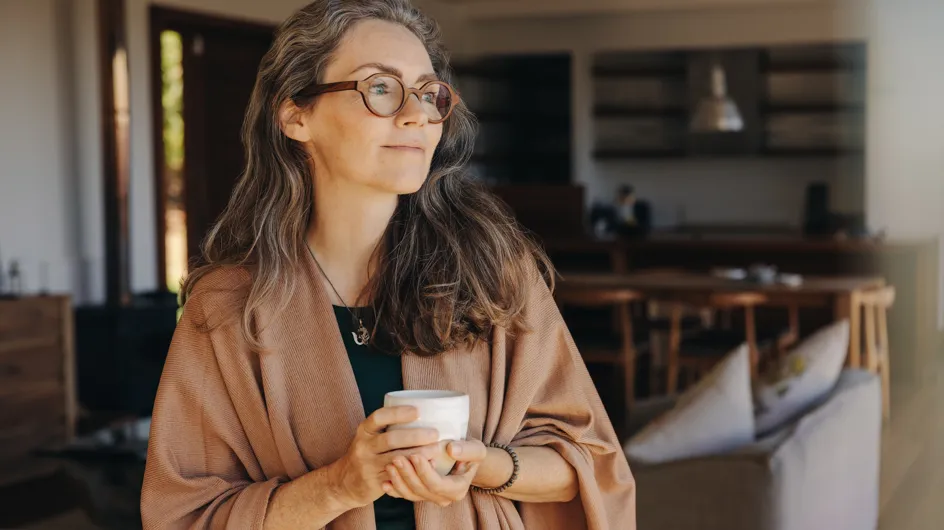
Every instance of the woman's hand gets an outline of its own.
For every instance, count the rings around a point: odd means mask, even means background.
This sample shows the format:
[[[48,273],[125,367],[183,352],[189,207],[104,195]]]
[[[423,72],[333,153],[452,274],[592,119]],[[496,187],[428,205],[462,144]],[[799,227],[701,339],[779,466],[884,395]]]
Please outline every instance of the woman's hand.
[[[396,459],[405,459],[411,455],[416,455],[426,462],[442,450],[438,440],[438,432],[434,429],[403,429],[385,432],[386,427],[397,424],[408,423],[417,419],[418,413],[414,407],[382,407],[369,416],[358,428],[354,439],[345,455],[330,466],[331,483],[342,500],[351,508],[368,505],[384,494],[383,483],[388,480],[387,467]]]
[[[467,494],[481,462],[485,459],[487,452],[486,446],[482,442],[475,440],[450,442],[446,449],[450,457],[454,458],[457,462],[451,473],[444,477],[438,474],[431,463],[432,458],[420,453],[411,453],[408,458],[404,455],[395,457],[387,469],[389,481],[384,483],[382,487],[384,492],[393,497],[403,498],[414,502],[425,501],[433,502],[443,507],[463,499]]]

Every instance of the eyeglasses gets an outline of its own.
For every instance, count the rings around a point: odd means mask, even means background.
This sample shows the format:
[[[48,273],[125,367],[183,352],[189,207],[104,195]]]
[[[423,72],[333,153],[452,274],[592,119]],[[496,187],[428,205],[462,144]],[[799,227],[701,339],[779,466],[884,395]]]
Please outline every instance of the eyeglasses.
[[[363,102],[370,112],[379,117],[391,117],[399,113],[405,106],[409,95],[415,94],[420,102],[430,123],[435,124],[441,123],[447,119],[457,105],[459,97],[450,85],[441,81],[429,81],[418,89],[406,87],[401,79],[391,74],[376,73],[361,81],[349,81],[314,85],[304,89],[293,95],[292,99],[296,104],[324,93],[355,90],[361,94]]]

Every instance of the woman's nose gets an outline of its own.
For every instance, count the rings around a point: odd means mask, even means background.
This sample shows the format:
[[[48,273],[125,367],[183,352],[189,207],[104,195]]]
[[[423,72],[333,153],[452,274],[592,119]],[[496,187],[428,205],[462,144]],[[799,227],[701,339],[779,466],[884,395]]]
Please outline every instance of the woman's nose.
[[[417,94],[409,93],[404,106],[396,116],[397,123],[402,126],[413,125],[424,125],[428,123],[429,118]]]

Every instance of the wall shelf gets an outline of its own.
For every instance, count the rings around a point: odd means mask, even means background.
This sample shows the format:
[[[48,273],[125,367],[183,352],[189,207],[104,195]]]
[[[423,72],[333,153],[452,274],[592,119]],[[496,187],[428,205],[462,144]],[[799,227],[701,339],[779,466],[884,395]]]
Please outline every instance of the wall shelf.
[[[470,159],[471,162],[489,164],[500,164],[523,163],[542,165],[550,165],[554,166],[558,165],[564,161],[569,161],[570,157],[570,152],[552,153],[530,152],[517,152],[513,153],[493,153],[473,154]]]
[[[596,148],[594,158],[602,160],[689,157],[807,157],[850,156],[862,153],[861,143],[864,136],[865,97],[864,88],[864,44],[829,44],[657,52],[606,52],[595,55],[592,74],[596,99],[594,109]],[[728,94],[737,102],[745,127],[737,133],[689,134],[686,124],[699,102],[709,92],[712,66],[719,61],[725,70]]]
[[[689,113],[687,109],[679,108],[629,108],[607,107],[601,106],[594,109],[594,116],[600,118],[629,118],[652,117],[662,117],[667,118],[686,119]]]
[[[846,112],[865,112],[865,107],[864,103],[789,103],[771,104],[767,103],[761,108],[762,112],[769,114],[780,114],[784,113],[799,114],[839,113]]]
[[[654,150],[628,149],[624,150],[608,149],[594,151],[593,157],[598,160],[620,160],[643,159],[661,159],[686,157],[685,150]]]
[[[683,69],[627,69],[605,68],[594,68],[592,72],[593,77],[598,78],[656,78],[677,79],[684,80],[687,72]]]
[[[481,111],[479,112],[474,112],[475,116],[479,123],[519,123],[524,122],[531,123],[545,127],[551,127],[570,128],[570,116],[565,116],[549,114],[542,114],[529,112],[524,113],[486,111]]]
[[[792,148],[766,147],[763,151],[763,155],[774,157],[797,158],[832,157],[853,156],[860,156],[864,154],[864,150],[859,148],[847,148],[826,146],[824,147]]]

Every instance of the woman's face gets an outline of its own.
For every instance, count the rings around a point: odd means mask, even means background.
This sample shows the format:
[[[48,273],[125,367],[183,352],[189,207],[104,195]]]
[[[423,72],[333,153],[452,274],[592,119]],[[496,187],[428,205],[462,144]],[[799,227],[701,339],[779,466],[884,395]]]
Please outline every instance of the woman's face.
[[[316,178],[345,179],[381,192],[400,195],[414,193],[421,187],[429,172],[432,155],[442,136],[443,124],[430,124],[417,98],[411,95],[403,109],[393,117],[378,117],[367,109],[359,92],[352,90],[318,95],[310,110],[297,116],[292,123],[282,125],[287,135],[305,144],[313,159]],[[392,73],[400,77],[406,86],[418,88],[435,74],[428,54],[420,40],[406,28],[386,21],[368,20],[356,24],[346,34],[328,66],[321,82],[329,83],[364,79],[378,72]]]

